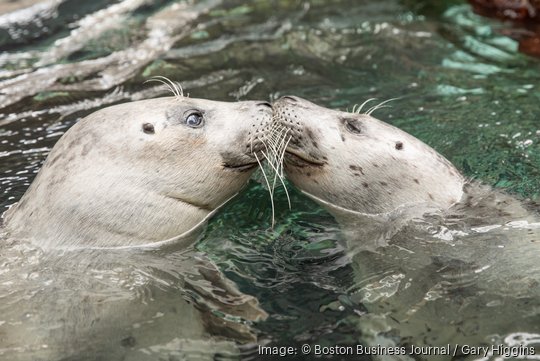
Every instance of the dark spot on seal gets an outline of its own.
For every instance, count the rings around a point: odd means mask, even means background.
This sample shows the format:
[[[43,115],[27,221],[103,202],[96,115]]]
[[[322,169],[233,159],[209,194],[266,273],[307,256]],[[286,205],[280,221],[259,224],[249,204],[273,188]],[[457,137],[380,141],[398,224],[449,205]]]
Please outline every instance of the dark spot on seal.
[[[385,182],[381,182],[383,181],[379,182],[382,186],[386,186],[389,185]]]
[[[311,173],[309,172],[306,173],[307,177],[311,177]]]
[[[434,198],[432,194],[430,193],[428,193],[429,198],[432,200],[434,200]]]
[[[144,133],[149,134],[153,134],[155,133],[155,129],[153,124],[149,123],[144,123],[142,126]]]
[[[373,166],[376,168],[380,167],[379,166],[378,164],[374,163],[373,162]]]
[[[345,142],[345,138],[342,134],[341,137],[341,138],[343,142]]]
[[[400,141],[399,141],[395,143],[395,149],[400,150],[404,149],[403,148],[403,143]]]
[[[369,187],[368,183],[364,182],[362,184],[364,188],[368,188]]]
[[[415,183],[419,184],[419,180],[415,178],[416,179],[413,179]]]
[[[363,168],[359,166],[354,165],[350,165],[349,167],[351,170],[360,172],[363,176],[364,175]]]

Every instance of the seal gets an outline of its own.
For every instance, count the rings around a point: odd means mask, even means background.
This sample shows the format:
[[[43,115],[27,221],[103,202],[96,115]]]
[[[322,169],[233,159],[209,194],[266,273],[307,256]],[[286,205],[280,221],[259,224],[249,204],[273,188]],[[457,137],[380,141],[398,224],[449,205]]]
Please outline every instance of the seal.
[[[21,199],[5,213],[0,236],[0,253],[7,262],[0,262],[0,294],[9,295],[4,307],[0,307],[0,357],[14,360],[59,359],[131,358],[135,344],[156,358],[171,358],[170,349],[180,350],[188,356],[204,352],[203,359],[212,359],[217,352],[239,352],[234,341],[254,341],[257,337],[248,325],[267,316],[254,297],[241,293],[234,282],[227,279],[206,255],[195,252],[191,245],[200,226],[244,186],[260,162],[272,118],[272,107],[268,102],[250,101],[231,103],[189,98],[178,95],[111,106],[91,114],[70,128],[54,146],[35,179]],[[22,279],[20,274],[34,274],[30,279]],[[23,314],[28,315],[23,323],[18,321]],[[222,341],[214,341],[213,335],[220,336]]]
[[[413,211],[429,209],[448,209],[462,198],[464,178],[449,161],[423,142],[401,130],[365,114],[350,113],[327,109],[295,96],[285,96],[274,103],[274,120],[287,128],[291,137],[284,158],[284,166],[287,176],[300,190],[325,207],[337,218],[350,214],[373,218]]]
[[[478,182],[467,181],[451,163],[433,149],[415,137],[368,114],[349,113],[325,108],[295,96],[285,96],[274,103],[274,120],[286,129],[290,137],[284,158],[284,168],[288,178],[305,194],[326,208],[345,227],[345,233],[352,232],[347,237],[367,239],[378,242],[389,238],[405,225],[409,220],[438,212],[456,218],[467,218],[469,227],[489,224],[501,224],[518,218],[530,222],[537,222],[537,218],[523,201]]]
[[[538,260],[540,225],[538,211],[525,201],[475,181],[466,180],[449,161],[421,141],[399,129],[365,114],[348,113],[324,108],[295,96],[285,96],[274,103],[274,120],[286,128],[290,137],[284,159],[284,169],[287,176],[297,188],[327,209],[338,220],[346,242],[346,253],[353,271],[354,282],[344,290],[348,304],[360,304],[367,313],[362,316],[362,343],[372,346],[409,344],[418,345],[440,345],[450,342],[458,344],[479,345],[486,341],[486,335],[499,334],[515,337],[519,333],[526,336],[522,342],[526,345],[528,332],[538,340],[538,328],[530,320],[530,308],[519,305],[522,297],[539,300],[538,288],[530,287],[540,282]],[[504,297],[505,302],[492,302]],[[518,316],[515,310],[524,309]],[[493,321],[494,311],[499,316]],[[440,322],[443,313],[446,321]],[[475,331],[463,332],[467,328]],[[405,356],[401,360],[413,359]]]
[[[110,247],[153,246],[176,241],[191,233],[245,185],[258,164],[257,151],[263,148],[263,141],[272,117],[271,105],[267,102],[249,101],[231,103],[181,97],[164,97],[121,104],[102,109],[88,116],[69,129],[55,145],[35,179],[19,202],[10,208],[4,215],[4,226],[8,237],[29,240],[43,248]]]

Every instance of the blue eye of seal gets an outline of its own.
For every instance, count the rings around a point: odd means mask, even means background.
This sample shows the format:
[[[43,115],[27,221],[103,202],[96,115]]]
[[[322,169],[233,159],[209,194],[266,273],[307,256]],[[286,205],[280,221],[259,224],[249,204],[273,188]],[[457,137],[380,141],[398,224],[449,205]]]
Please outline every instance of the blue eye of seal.
[[[184,123],[190,127],[195,128],[201,127],[203,124],[203,117],[202,113],[195,111],[196,112],[191,112],[186,118]]]

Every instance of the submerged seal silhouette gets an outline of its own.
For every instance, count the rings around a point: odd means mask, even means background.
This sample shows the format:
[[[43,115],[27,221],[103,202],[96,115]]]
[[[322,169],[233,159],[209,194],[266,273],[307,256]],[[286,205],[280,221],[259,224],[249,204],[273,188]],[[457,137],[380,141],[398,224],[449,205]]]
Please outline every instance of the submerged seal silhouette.
[[[177,239],[196,228],[245,185],[258,163],[255,153],[262,148],[264,133],[268,131],[272,114],[271,105],[266,102],[248,101],[233,103],[178,97],[165,97],[115,105],[95,112],[73,126],[55,145],[37,176],[20,201],[4,214],[4,227],[9,237],[29,240],[43,248],[82,247],[125,247],[160,244]]]

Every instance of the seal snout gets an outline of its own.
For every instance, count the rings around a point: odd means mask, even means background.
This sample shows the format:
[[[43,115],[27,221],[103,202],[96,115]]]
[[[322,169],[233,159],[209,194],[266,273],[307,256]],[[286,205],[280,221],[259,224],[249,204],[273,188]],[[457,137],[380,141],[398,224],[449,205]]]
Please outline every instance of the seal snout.
[[[242,156],[250,158],[252,162],[260,161],[264,159],[272,139],[273,113],[273,105],[266,101],[250,101],[243,104],[249,111],[251,115],[251,121],[245,125],[247,129],[245,133],[241,134],[237,139],[238,144],[242,144],[243,146]]]
[[[320,168],[326,164],[326,158],[322,152],[320,146],[320,138],[317,125],[312,123],[309,118],[309,113],[310,103],[299,97],[287,95],[282,97],[274,103],[274,122],[287,129],[287,134],[289,138],[284,160],[286,161],[287,165],[297,168],[313,167]]]

